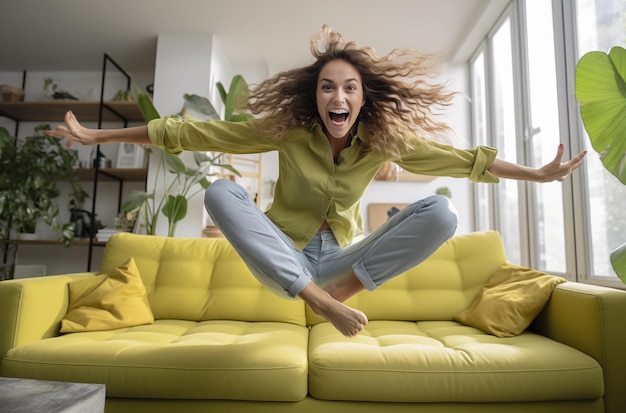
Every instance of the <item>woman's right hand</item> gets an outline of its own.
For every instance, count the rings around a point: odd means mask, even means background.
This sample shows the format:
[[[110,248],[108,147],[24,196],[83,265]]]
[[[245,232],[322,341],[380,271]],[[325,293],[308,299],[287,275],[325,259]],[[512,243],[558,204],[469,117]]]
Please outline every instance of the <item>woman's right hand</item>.
[[[65,124],[57,126],[55,129],[44,131],[46,135],[54,137],[63,138],[67,140],[66,145],[69,149],[75,143],[86,145],[92,145],[117,142],[131,143],[143,145],[150,145],[152,143],[149,137],[147,125],[116,129],[93,129],[87,128],[80,124],[74,114],[69,110],[64,117]]]
[[[66,145],[70,149],[74,143],[79,143],[83,145],[93,145],[97,144],[97,136],[98,130],[86,128],[80,124],[74,114],[70,111],[67,111],[64,118],[65,124],[63,125],[58,125],[56,129],[48,130],[44,132],[46,135],[60,138],[64,138],[67,140]]]

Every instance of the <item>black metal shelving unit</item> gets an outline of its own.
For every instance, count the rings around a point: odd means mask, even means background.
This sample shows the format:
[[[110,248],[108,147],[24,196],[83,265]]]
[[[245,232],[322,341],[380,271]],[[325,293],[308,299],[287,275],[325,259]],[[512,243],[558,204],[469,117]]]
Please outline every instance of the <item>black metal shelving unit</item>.
[[[18,133],[20,121],[60,121],[68,110],[72,110],[81,121],[97,121],[98,128],[102,128],[104,122],[111,121],[122,122],[125,128],[130,121],[144,122],[143,117],[135,102],[116,102],[104,100],[105,87],[110,67],[118,71],[126,81],[126,90],[130,92],[131,84],[131,76],[105,52],[103,59],[100,97],[99,101],[81,101],[67,100],[36,102],[0,102],[0,116],[8,118],[15,122],[15,137]],[[92,222],[96,212],[98,193],[98,186],[101,180],[114,181],[118,183],[117,204],[117,213],[121,209],[124,181],[146,182],[147,178],[147,168],[133,169],[102,168],[98,161],[98,157],[101,153],[99,144],[95,147],[96,155],[92,168],[78,170],[81,181],[89,180],[93,183],[91,212]],[[103,242],[96,242],[95,238],[97,229],[91,224],[91,233],[87,242],[78,242],[77,245],[86,245],[88,249],[87,271],[91,271],[93,249],[107,244]],[[41,245],[50,245],[61,244],[54,241],[44,240],[42,241],[14,241],[19,243]],[[27,71],[23,71],[22,88],[26,83]]]

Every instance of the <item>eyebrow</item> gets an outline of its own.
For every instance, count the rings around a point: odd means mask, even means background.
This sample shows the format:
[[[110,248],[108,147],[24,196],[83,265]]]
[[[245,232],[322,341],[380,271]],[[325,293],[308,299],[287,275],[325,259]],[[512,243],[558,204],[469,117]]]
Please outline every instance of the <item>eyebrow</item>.
[[[357,82],[357,83],[359,82],[358,79],[354,78],[349,78],[351,79],[345,79],[347,80],[343,83]],[[333,80],[325,78],[323,78],[319,80],[321,81],[319,82],[324,82],[335,83]]]

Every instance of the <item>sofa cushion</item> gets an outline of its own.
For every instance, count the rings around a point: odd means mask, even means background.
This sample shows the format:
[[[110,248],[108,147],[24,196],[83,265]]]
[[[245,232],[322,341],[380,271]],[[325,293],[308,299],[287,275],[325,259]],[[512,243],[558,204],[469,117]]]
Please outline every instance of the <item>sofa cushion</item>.
[[[150,323],[155,321],[146,296],[146,291],[132,256],[109,274],[101,274],[90,278],[73,281],[68,284],[69,292],[69,306],[68,311],[61,322],[61,333],[73,332],[106,330]]]
[[[346,304],[365,312],[369,320],[452,320],[455,315],[467,308],[493,273],[506,262],[503,243],[499,233],[492,231],[455,236],[446,242],[428,259],[419,265],[392,279],[373,292],[363,291],[345,302]],[[311,325],[326,321],[313,313],[307,306],[307,319]]]
[[[219,399],[297,401],[307,396],[307,350],[308,328],[287,323],[219,321],[198,322],[174,320],[158,320],[154,324],[107,331],[75,333],[38,341],[11,349],[2,360],[2,375],[56,381],[105,383],[108,397],[195,399]]]
[[[603,397],[603,370],[593,358],[577,350],[542,336],[528,332],[515,337],[499,338],[453,321],[427,321],[418,323],[394,321],[371,321],[362,333],[353,338],[342,337],[329,323],[318,324],[311,329],[309,349],[309,386],[311,395],[317,399],[332,400],[411,402],[517,402],[596,399]]]
[[[507,263],[495,272],[468,308],[456,316],[455,320],[467,325],[472,326],[499,337],[506,337],[518,335],[526,329],[538,315],[549,299],[555,286],[566,281],[566,279],[535,270]]]
[[[275,295],[257,281],[227,240],[214,238],[173,238],[126,233],[117,233],[108,242],[104,252],[100,272],[109,272],[132,254],[148,292],[148,297],[155,319],[176,319],[196,321],[213,320],[268,321],[288,322],[300,325],[305,325],[304,303],[300,300],[290,300]]]

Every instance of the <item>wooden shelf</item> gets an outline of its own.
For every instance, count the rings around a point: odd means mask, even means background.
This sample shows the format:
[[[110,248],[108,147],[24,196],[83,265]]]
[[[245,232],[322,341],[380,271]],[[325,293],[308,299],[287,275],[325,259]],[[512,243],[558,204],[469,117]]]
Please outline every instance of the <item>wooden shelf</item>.
[[[57,122],[62,122],[65,114],[70,109],[81,122],[93,121],[98,122],[100,101],[60,100],[52,100],[50,101],[0,102],[0,115],[18,121],[35,121],[40,122],[44,121]],[[103,121],[119,121],[124,119],[131,121],[144,122],[144,118],[135,102],[116,102],[109,101],[104,102],[103,115]]]
[[[56,245],[63,246],[63,242],[58,240],[49,239],[29,240],[9,240],[9,243],[13,244],[28,245],[34,246],[39,245]],[[71,246],[89,246],[89,239],[85,238],[77,238],[72,242]],[[103,241],[98,241],[94,240],[93,245],[103,246],[107,243]]]
[[[99,171],[99,179],[103,181],[126,181],[143,182],[147,180],[147,175],[148,171],[147,168],[101,168]],[[96,170],[95,168],[80,168],[76,170],[80,181],[93,181]]]

